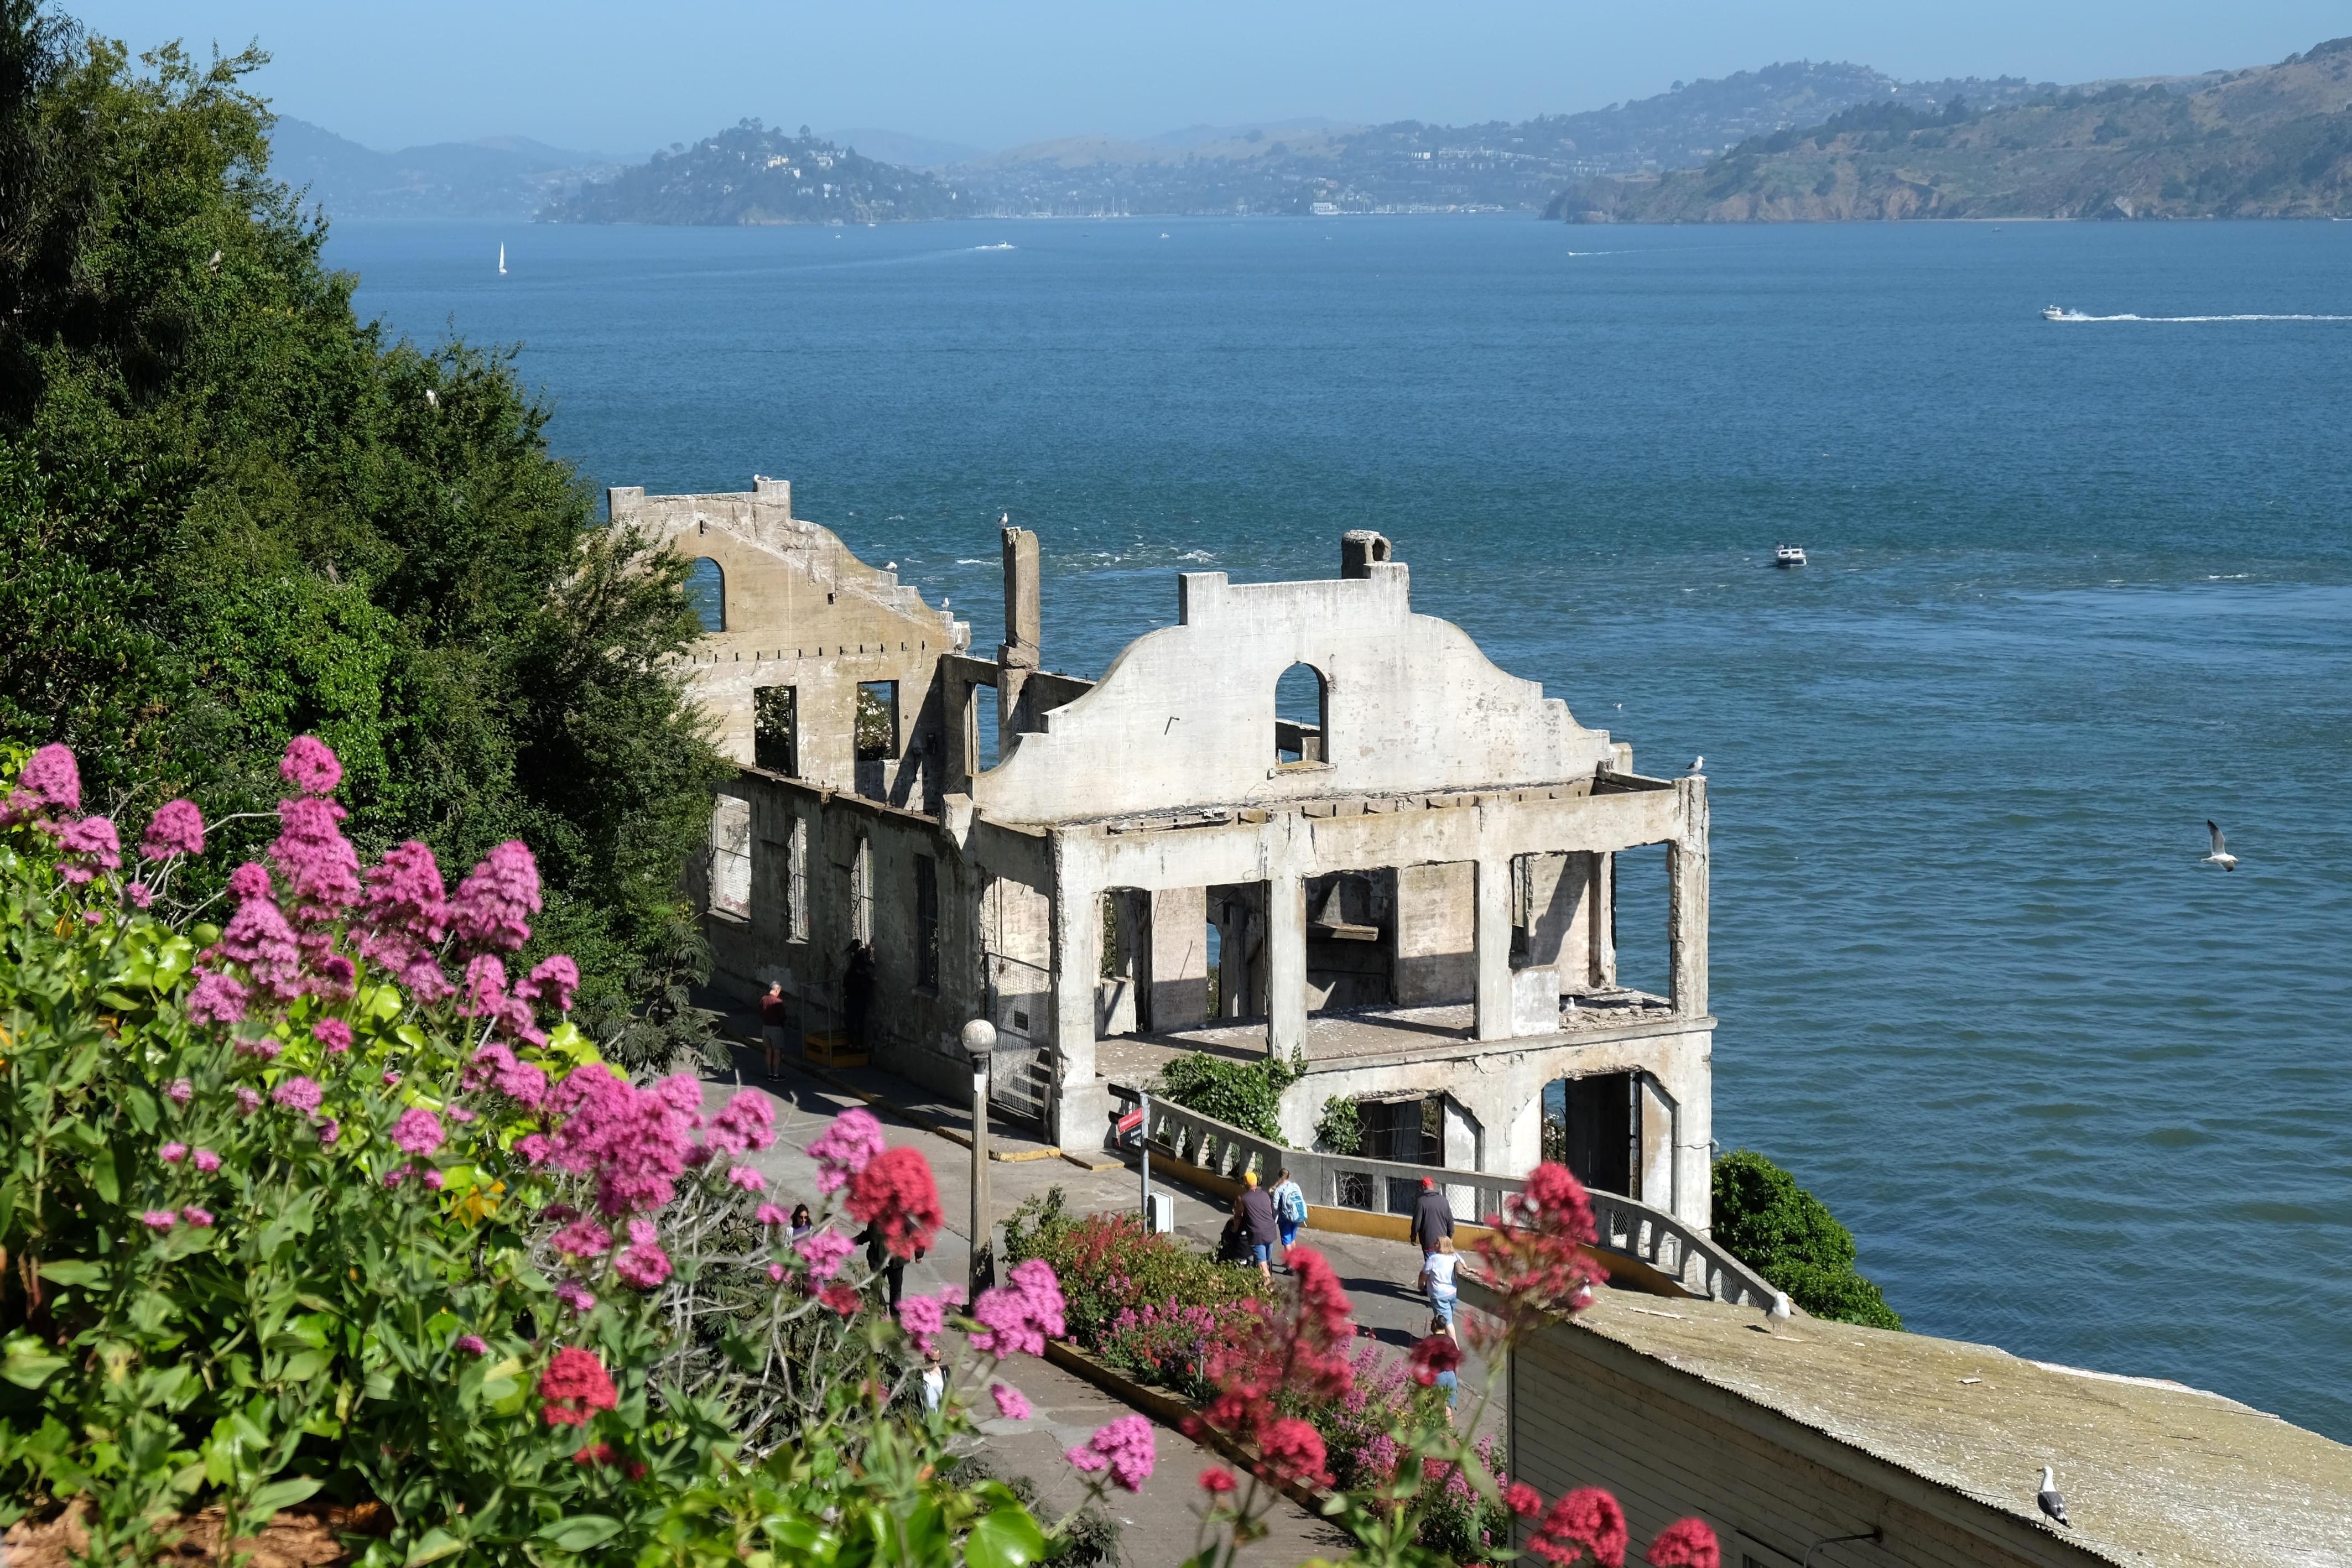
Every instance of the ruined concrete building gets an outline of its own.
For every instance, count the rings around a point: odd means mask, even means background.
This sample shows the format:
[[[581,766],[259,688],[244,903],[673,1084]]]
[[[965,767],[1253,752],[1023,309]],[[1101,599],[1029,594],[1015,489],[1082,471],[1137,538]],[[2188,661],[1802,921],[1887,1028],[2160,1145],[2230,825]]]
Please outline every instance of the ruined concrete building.
[[[1209,570],[1178,575],[1177,623],[1137,637],[1094,683],[1046,672],[1036,536],[1003,529],[1005,629],[992,659],[971,651],[969,628],[792,512],[789,485],[762,478],[750,494],[657,497],[615,488],[610,508],[693,559],[709,633],[694,656],[694,689],[740,770],[717,798],[708,861],[691,871],[723,984],[748,997],[780,980],[810,1033],[838,1026],[845,950],[869,941],[879,974],[866,1040],[877,1064],[950,1093],[969,1082],[960,1029],[982,1015],[998,1028],[997,1103],[1069,1148],[1104,1145],[1115,1082],[1139,1082],[1181,1051],[1298,1058],[1307,1071],[1281,1103],[1286,1142],[1311,1148],[1327,1101],[1354,1101],[1376,1156],[1520,1175],[1549,1151],[1587,1178],[1704,1228],[1708,1222],[1711,1030],[1707,999],[1707,806],[1704,779],[1637,776],[1629,747],[1576,723],[1564,702],[1496,667],[1459,627],[1411,610],[1408,570],[1378,533],[1346,533],[1334,580],[1243,584]],[[1620,861],[1663,845],[1656,925],[1623,934],[1648,945],[1661,995],[1618,985]]]

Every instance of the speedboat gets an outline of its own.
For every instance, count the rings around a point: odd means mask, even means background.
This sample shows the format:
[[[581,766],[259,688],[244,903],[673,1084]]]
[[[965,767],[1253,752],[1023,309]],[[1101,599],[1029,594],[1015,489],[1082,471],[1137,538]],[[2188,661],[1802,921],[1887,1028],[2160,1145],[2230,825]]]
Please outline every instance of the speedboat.
[[[1776,568],[1786,569],[1800,568],[1807,565],[1807,558],[1802,547],[1783,544],[1776,547],[1773,564]]]
[[[2045,308],[2042,313],[2042,319],[2049,321],[2061,321],[2066,319],[2067,314],[2064,308],[2054,304]]]

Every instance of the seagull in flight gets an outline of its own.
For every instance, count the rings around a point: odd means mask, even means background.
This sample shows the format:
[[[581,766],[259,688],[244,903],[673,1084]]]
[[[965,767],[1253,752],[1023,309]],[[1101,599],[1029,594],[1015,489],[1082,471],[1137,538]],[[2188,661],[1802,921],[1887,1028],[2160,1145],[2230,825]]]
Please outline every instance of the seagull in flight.
[[[2071,1528],[2066,1513],[2063,1498],[2055,1487],[2053,1469],[2045,1465],[2042,1469],[2041,1485],[2036,1500],[2042,1512],[2059,1525]]]
[[[2210,837],[2210,852],[2198,862],[2220,865],[2224,871],[2233,871],[2239,859],[2227,852],[2224,834],[2216,822],[2208,820],[2207,824]]]

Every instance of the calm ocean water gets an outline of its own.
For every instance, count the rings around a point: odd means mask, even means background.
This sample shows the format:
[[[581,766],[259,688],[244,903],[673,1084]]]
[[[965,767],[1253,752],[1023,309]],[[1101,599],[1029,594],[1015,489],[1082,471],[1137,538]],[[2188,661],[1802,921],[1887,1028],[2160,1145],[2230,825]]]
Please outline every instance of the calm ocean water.
[[[1340,530],[1377,527],[1412,567],[1415,598],[1668,774],[1706,754],[1714,805],[1717,1135],[1787,1164],[1856,1231],[1864,1265],[1913,1327],[2081,1365],[2195,1383],[2352,1439],[2352,321],[2042,322],[2052,301],[2101,316],[2352,315],[2352,225],[1927,225],[1639,231],[1458,218],[999,224],[770,231],[345,226],[329,256],[362,275],[359,306],[404,333],[512,342],[557,407],[551,439],[594,480],[666,491],[748,488],[754,471],[792,477],[799,508],[997,637],[996,515],[1005,508],[1044,537],[1048,664],[1094,674],[1129,637],[1173,618],[1173,571],[1200,563],[1258,580],[1334,573]],[[1630,904],[1621,925],[1630,979],[1663,970],[1663,885],[1634,883],[1657,936]],[[2229,830],[2236,873],[2198,867],[2208,815]],[[1779,540],[1808,547],[1809,571],[1768,570]]]

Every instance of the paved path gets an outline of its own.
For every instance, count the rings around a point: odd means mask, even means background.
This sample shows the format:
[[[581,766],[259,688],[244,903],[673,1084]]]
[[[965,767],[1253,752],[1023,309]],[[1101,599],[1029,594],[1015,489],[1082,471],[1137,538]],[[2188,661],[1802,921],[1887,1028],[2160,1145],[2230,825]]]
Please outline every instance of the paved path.
[[[1109,1420],[1134,1413],[1088,1384],[1040,1359],[1023,1358],[1013,1378],[1038,1413],[1033,1422],[984,1421],[982,1456],[1001,1476],[1030,1476],[1048,1509],[1066,1508],[1081,1495],[1062,1453]],[[1157,1429],[1159,1465],[1142,1493],[1116,1497],[1125,1562],[1144,1568],[1179,1563],[1192,1551],[1199,1471],[1223,1459],[1170,1427]],[[776,1104],[777,1144],[751,1160],[769,1178],[777,1202],[816,1201],[815,1167],[804,1151],[840,1111],[861,1102],[794,1065],[777,1082],[761,1080],[760,1051],[743,1047],[736,1051],[743,1085],[766,1092]],[[1360,1330],[1391,1346],[1408,1346],[1426,1324],[1426,1309],[1407,1281],[1419,1259],[1410,1244],[1308,1232],[1338,1270],[1357,1310]],[[907,1291],[924,1293],[965,1280],[969,1263],[969,1150],[950,1139],[880,1112],[888,1144],[920,1149],[932,1166],[949,1223],[933,1252],[908,1270]],[[999,1221],[1024,1198],[1061,1186],[1073,1211],[1134,1210],[1139,1204],[1139,1181],[1131,1168],[1093,1173],[1056,1159],[991,1164],[991,1204]],[[1346,1538],[1304,1510],[1282,1500],[1270,1519],[1271,1535],[1242,1554],[1251,1568],[1274,1568],[1344,1552]],[[859,1087],[921,1110],[927,1118],[962,1130],[970,1122],[913,1085],[870,1069],[854,1075]],[[1161,1186],[1176,1197],[1178,1232],[1203,1248],[1213,1244],[1224,1220],[1222,1207],[1185,1188]],[[1486,1372],[1474,1359],[1461,1371],[1463,1402],[1473,1403]],[[705,1084],[705,1103],[713,1110],[737,1090],[733,1082],[713,1079]],[[1483,1427],[1500,1428],[1499,1407]],[[985,1395],[972,1390],[984,1411]]]

